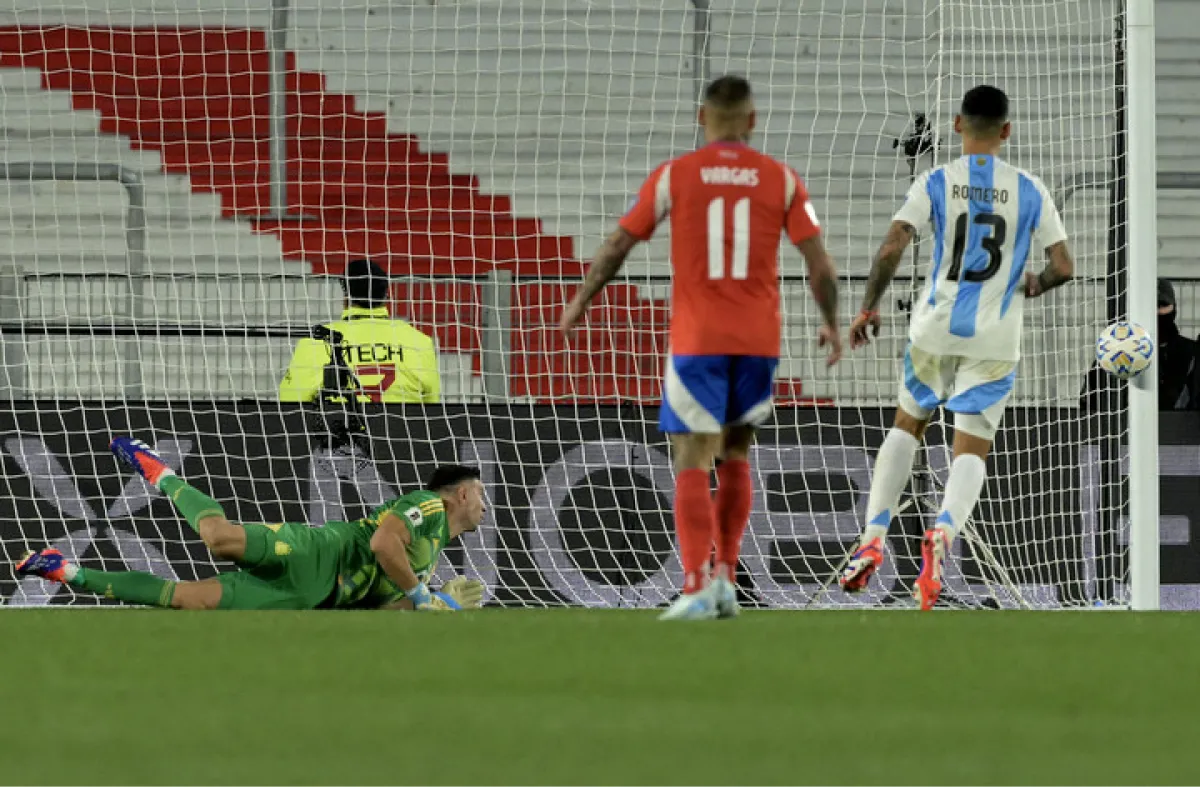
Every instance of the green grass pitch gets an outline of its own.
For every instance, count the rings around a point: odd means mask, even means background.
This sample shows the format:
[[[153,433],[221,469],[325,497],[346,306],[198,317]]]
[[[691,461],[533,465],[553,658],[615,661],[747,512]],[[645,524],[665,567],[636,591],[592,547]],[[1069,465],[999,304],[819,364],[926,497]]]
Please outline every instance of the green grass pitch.
[[[880,612],[749,613],[734,621],[662,624],[649,611],[493,610],[440,616],[393,613],[207,613],[41,610],[1,613],[0,780],[25,784],[583,784],[987,783],[1090,784],[1195,783],[1199,687],[1200,617],[1185,614]]]

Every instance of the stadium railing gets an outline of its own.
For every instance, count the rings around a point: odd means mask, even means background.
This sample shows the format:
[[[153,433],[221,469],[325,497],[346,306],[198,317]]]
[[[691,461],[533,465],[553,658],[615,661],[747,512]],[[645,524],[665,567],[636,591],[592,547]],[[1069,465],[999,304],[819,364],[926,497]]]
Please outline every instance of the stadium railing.
[[[120,273],[42,273],[9,269],[0,279],[0,333],[7,375],[2,390],[10,398],[63,396],[90,398],[118,394],[131,398],[272,398],[297,338],[310,335],[312,325],[337,317],[342,293],[333,277],[311,276]],[[879,345],[852,355],[832,374],[824,373],[812,333],[818,318],[804,279],[788,279],[783,286],[786,375],[804,382],[806,395],[831,399],[842,405],[873,405],[892,401],[912,286],[911,280],[899,279],[888,303],[888,322]],[[424,330],[444,335],[474,333],[474,346],[442,346],[444,399],[450,402],[514,399],[513,375],[520,374],[512,354],[514,330],[554,330],[547,313],[545,323],[513,328],[514,289],[541,281],[497,271],[489,276],[452,282],[473,289],[481,307],[476,316],[459,309],[448,325],[417,324]],[[1024,370],[1017,398],[1024,403],[1072,405],[1091,358],[1086,319],[1065,330],[1062,314],[1049,321],[1031,309]],[[89,362],[78,345],[56,360],[76,369],[57,386],[50,352],[37,352],[38,343],[70,340],[90,343],[96,353],[120,352],[122,373],[100,362]],[[1182,330],[1191,337],[1200,331],[1200,279],[1175,280]],[[1104,299],[1104,282],[1083,280],[1072,285],[1077,301]],[[864,284],[861,278],[843,281],[843,304],[855,303]],[[646,281],[645,290],[666,292],[667,278]],[[80,357],[63,358],[70,351]]]
[[[68,392],[74,396],[101,396],[117,392],[128,398],[169,398],[182,395],[209,398],[256,398],[273,396],[295,340],[309,334],[312,324],[336,317],[339,291],[329,277],[240,274],[236,276],[153,274],[147,270],[145,191],[139,172],[114,164],[79,162],[0,163],[0,178],[11,180],[109,181],[121,184],[129,195],[124,225],[128,260],[125,272],[43,274],[15,269],[0,272],[0,347],[6,371],[0,391],[10,397],[54,395],[54,385],[45,385],[46,364],[26,360],[29,336],[108,338],[119,355],[122,360],[118,380],[101,364],[69,359],[75,369]],[[852,359],[839,378],[819,375],[820,357],[810,345],[811,329],[818,321],[802,278],[784,281],[785,351],[784,376],[804,381],[807,395],[848,405],[869,405],[890,402],[895,389],[895,361],[901,354],[905,323],[916,289],[911,279],[899,278],[894,287],[895,306],[881,347]],[[464,283],[478,290],[478,319],[467,318],[455,326],[423,324],[426,331],[472,333],[475,339],[463,348],[443,341],[445,400],[461,402],[513,399],[514,365],[512,355],[514,286],[537,284],[538,279],[498,270]],[[1036,309],[1031,314],[1025,378],[1015,398],[1019,403],[1071,405],[1090,360],[1089,319],[1040,321]],[[186,385],[145,385],[155,372],[150,342],[167,338],[209,346],[198,354],[217,367]],[[1200,280],[1176,279],[1181,328],[1188,337],[1200,332]],[[1061,208],[1079,191],[1109,185],[1102,174],[1083,172],[1059,184],[1056,195]],[[1200,173],[1166,172],[1158,174],[1159,189],[1200,189]],[[1078,281],[1077,301],[1097,303],[1106,297],[1104,279]],[[634,282],[647,298],[666,298],[670,287],[667,277],[647,277]],[[864,282],[861,277],[845,279],[843,300],[852,310]],[[156,377],[171,380],[170,363],[161,352]],[[517,331],[551,330],[554,326],[522,323]],[[256,297],[236,293],[250,286]],[[102,314],[95,311],[94,303],[103,302]],[[540,373],[555,374],[552,365]]]

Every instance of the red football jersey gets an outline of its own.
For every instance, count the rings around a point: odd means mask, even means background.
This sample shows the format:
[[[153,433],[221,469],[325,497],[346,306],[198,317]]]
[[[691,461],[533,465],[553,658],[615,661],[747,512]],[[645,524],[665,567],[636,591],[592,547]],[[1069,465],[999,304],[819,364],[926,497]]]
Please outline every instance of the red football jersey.
[[[677,355],[742,355],[779,357],[781,326],[778,274],[778,249],[784,229],[794,244],[819,234],[819,224],[802,181],[790,167],[744,144],[717,142],[661,165],[647,179],[619,226],[639,240],[649,240],[658,224],[669,217],[671,222],[672,303],[671,352]]]

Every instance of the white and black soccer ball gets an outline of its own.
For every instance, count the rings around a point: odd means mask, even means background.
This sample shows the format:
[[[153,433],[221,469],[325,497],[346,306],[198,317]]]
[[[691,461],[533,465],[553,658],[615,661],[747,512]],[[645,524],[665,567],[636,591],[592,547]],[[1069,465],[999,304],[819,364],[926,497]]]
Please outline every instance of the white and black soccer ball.
[[[1110,325],[1101,332],[1096,344],[1096,355],[1099,366],[1109,373],[1123,380],[1132,379],[1149,367],[1153,359],[1155,351],[1154,343],[1146,330],[1136,323],[1124,322],[1117,322]]]

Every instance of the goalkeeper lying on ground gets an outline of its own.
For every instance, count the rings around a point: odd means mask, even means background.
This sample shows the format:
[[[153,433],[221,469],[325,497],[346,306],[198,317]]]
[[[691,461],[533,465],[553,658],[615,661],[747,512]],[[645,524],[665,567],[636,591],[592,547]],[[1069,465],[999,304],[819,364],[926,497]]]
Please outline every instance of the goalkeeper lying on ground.
[[[215,556],[234,562],[241,569],[206,580],[173,582],[142,572],[106,572],[73,565],[58,550],[48,549],[27,555],[17,566],[17,574],[38,576],[129,603],[184,609],[272,609],[369,608],[444,610],[480,607],[483,594],[483,583],[458,576],[433,594],[425,583],[448,541],[478,527],[484,513],[483,488],[477,469],[454,465],[436,467],[424,491],[409,493],[382,506],[356,522],[327,522],[322,528],[292,523],[239,525],[228,521],[219,503],[183,481],[142,442],[123,436],[112,441],[112,451],[169,498]]]

